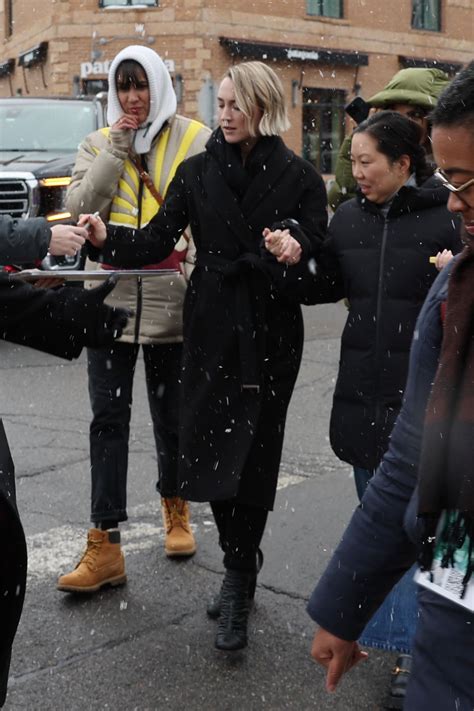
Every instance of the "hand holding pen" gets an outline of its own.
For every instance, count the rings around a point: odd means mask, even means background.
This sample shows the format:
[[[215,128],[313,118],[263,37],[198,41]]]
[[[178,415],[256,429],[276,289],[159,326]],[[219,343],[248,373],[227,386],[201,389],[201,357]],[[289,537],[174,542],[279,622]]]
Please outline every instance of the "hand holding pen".
[[[85,214],[81,215],[77,225],[87,228],[87,239],[95,248],[102,249],[107,236],[106,227],[100,216],[98,211],[92,214]]]

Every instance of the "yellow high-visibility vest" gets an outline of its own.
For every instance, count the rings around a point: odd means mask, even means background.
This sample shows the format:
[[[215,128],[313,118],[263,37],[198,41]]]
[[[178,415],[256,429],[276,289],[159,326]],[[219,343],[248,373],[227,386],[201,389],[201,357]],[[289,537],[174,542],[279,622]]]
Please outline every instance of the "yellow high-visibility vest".
[[[112,224],[138,227],[138,217],[141,211],[140,227],[146,226],[159,210],[159,205],[147,187],[143,185],[141,208],[140,212],[138,201],[140,179],[136,168],[128,157],[124,164],[124,168],[119,182],[117,191],[112,202],[108,222]],[[170,127],[166,127],[160,134],[157,144],[153,145],[154,157],[153,165],[148,165],[147,170],[155,186],[160,193],[165,198],[170,183],[174,176],[179,165],[186,157],[191,145],[203,126],[199,122],[191,120],[182,138],[171,165],[168,175],[162,176],[164,159],[171,131]],[[104,135],[108,137],[110,128],[100,129]],[[163,182],[164,178],[164,188],[161,192],[159,187]]]

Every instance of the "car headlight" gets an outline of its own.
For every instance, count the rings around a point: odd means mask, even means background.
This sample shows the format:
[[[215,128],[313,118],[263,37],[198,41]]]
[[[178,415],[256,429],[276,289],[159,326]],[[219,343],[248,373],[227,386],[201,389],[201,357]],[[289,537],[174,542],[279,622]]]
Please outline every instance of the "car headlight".
[[[71,181],[71,176],[44,178],[39,181],[41,192],[41,201],[43,214],[49,222],[70,220],[71,216],[70,212],[66,210],[65,205],[67,187]]]

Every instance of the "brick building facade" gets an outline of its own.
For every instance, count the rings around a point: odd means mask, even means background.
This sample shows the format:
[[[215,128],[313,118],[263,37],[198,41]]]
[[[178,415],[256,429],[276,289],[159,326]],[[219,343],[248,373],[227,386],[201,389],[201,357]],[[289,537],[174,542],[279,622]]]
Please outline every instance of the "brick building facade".
[[[83,91],[93,93],[105,86],[108,64],[119,50],[129,44],[149,44],[167,61],[178,95],[180,112],[213,124],[216,86],[226,67],[233,62],[256,58],[271,62],[283,81],[289,101],[292,126],[285,139],[289,146],[312,160],[323,173],[331,173],[344,128],[344,104],[358,94],[368,98],[403,66],[438,66],[452,73],[474,57],[474,6],[472,0],[401,0],[394,2],[375,0],[231,0],[4,0],[0,9],[0,95],[66,95]]]

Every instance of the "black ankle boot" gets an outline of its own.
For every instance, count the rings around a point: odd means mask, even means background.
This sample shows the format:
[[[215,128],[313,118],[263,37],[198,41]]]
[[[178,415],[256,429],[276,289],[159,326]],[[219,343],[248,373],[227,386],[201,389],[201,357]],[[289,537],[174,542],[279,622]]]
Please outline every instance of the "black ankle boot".
[[[408,654],[400,654],[396,660],[395,667],[392,672],[389,696],[384,706],[385,709],[403,709],[408,682],[410,677],[412,662],[412,657]]]
[[[259,548],[257,552],[256,571],[251,577],[248,595],[250,608],[253,602],[256,588],[257,576],[263,565],[263,553]],[[221,610],[222,592],[224,583],[222,583],[219,593],[211,599],[206,608],[207,615],[212,619],[218,619]]]
[[[217,595],[214,596],[209,602],[206,608],[206,612],[209,618],[214,619],[218,619],[221,611],[222,599],[222,594],[224,582],[222,582],[221,587]]]
[[[234,651],[247,647],[247,624],[250,607],[249,592],[254,575],[240,571],[228,569],[225,574],[221,592],[221,602],[218,629],[215,641],[215,647],[220,650],[227,651]]]

